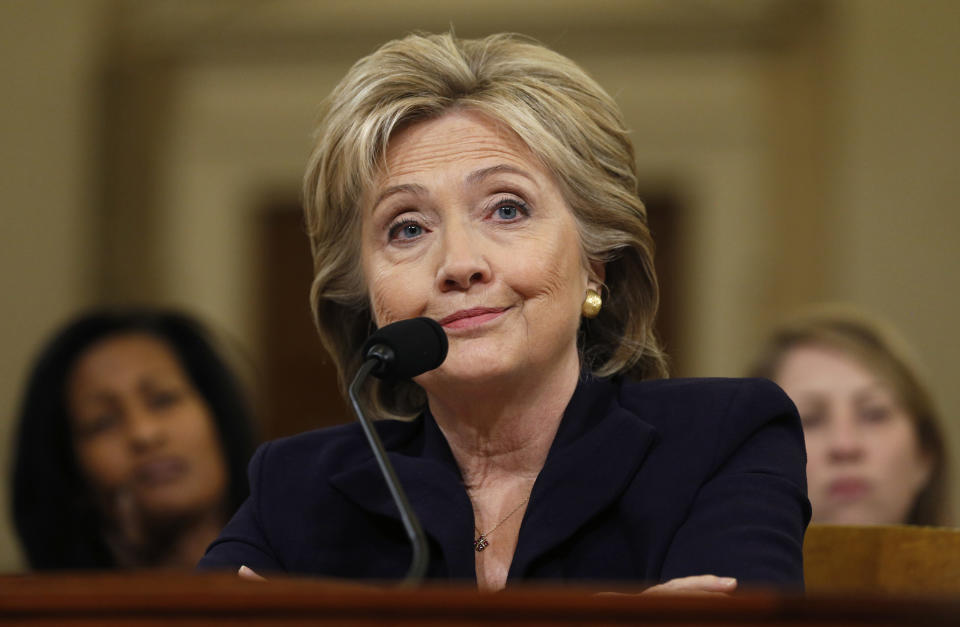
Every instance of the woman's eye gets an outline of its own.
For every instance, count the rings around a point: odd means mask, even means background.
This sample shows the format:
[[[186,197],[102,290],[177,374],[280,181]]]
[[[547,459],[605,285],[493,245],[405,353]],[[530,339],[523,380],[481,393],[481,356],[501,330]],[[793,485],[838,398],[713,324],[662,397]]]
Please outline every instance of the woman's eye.
[[[169,391],[167,392],[159,392],[151,396],[148,401],[149,405],[152,409],[162,410],[172,406],[179,402],[181,395],[176,392]]]
[[[494,211],[494,216],[499,220],[506,222],[510,222],[515,221],[521,217],[529,214],[529,212],[524,204],[515,200],[504,200],[497,205]]]
[[[803,429],[807,431],[823,426],[825,422],[825,418],[822,413],[817,412],[811,413],[807,413],[801,412],[801,421]]]
[[[405,220],[393,225],[389,230],[389,235],[391,240],[398,239],[414,239],[422,235],[424,231],[423,227],[419,224],[411,220]]]
[[[413,224],[408,224],[403,227],[402,232],[403,236],[407,238],[412,238],[418,236],[422,233],[422,229],[419,225]]]
[[[120,419],[119,415],[113,412],[103,412],[84,421],[78,426],[77,431],[79,436],[85,438],[90,438],[107,432],[120,424]]]
[[[859,413],[864,422],[873,423],[880,423],[885,421],[890,415],[890,408],[883,406],[862,407]]]

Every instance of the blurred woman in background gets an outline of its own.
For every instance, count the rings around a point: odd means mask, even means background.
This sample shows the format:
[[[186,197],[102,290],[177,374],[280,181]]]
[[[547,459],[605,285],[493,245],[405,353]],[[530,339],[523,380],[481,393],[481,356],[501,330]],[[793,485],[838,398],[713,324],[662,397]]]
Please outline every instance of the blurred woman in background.
[[[798,405],[806,441],[808,490],[813,509],[813,522],[823,524],[895,524],[942,525],[949,524],[948,455],[940,418],[902,340],[889,327],[851,310],[831,306],[811,311],[781,326],[772,334],[751,374],[775,380]]]
[[[251,413],[237,379],[218,354],[205,328],[180,313],[152,310],[95,311],[75,319],[58,332],[42,352],[31,373],[21,407],[15,455],[12,495],[15,526],[32,569],[134,568],[139,567],[191,568],[247,493],[245,467],[253,448]]]

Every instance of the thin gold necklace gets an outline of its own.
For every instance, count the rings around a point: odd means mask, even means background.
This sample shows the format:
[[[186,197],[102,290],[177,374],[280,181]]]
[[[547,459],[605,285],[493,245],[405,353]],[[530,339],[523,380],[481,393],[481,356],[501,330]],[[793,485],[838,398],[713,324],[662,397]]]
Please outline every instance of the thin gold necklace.
[[[475,525],[475,530],[478,535],[473,544],[474,548],[477,552],[481,552],[485,550],[489,544],[487,537],[492,533],[529,501],[529,496],[521,501],[519,505],[515,508],[502,519],[492,528],[485,533],[481,532]]]

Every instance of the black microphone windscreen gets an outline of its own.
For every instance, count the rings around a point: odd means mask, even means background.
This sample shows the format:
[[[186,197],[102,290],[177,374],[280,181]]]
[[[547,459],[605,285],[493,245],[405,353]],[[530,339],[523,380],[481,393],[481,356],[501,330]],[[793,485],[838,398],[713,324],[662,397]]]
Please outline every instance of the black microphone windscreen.
[[[384,364],[375,372],[375,376],[386,379],[402,379],[411,378],[440,366],[446,357],[448,346],[446,334],[440,325],[431,318],[420,317],[400,321],[384,326],[371,335],[365,343],[363,349],[365,359],[370,357],[370,351],[377,345],[386,346],[394,353],[393,359]]]

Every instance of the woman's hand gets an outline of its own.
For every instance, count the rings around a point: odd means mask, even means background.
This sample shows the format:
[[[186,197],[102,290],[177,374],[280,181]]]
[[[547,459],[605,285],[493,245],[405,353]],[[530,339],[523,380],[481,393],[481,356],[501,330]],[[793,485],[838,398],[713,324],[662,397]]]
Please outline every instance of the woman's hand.
[[[653,586],[640,594],[647,595],[689,595],[726,596],[733,592],[737,587],[737,579],[729,577],[720,577],[713,575],[700,575],[673,579],[661,584]]]
[[[107,524],[104,531],[105,539],[118,566],[125,567],[135,567],[143,565],[149,542],[144,515],[132,488],[127,485],[123,485],[112,492],[102,497],[101,506],[106,514]]]
[[[253,581],[266,581],[266,578],[264,578],[248,567],[243,564],[238,570],[238,575],[242,578],[247,579]]]

